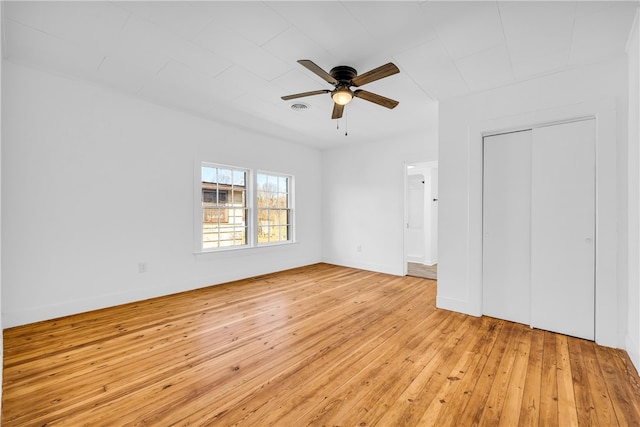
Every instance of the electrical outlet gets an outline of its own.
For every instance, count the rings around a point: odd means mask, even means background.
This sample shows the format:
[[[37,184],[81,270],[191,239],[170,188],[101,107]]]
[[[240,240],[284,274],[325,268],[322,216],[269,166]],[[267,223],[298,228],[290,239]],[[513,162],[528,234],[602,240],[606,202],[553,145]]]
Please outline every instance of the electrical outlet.
[[[147,263],[145,262],[139,262],[138,265],[138,272],[141,273],[146,273],[147,271]]]
[[[358,244],[356,248],[357,252],[362,252],[362,245]]]

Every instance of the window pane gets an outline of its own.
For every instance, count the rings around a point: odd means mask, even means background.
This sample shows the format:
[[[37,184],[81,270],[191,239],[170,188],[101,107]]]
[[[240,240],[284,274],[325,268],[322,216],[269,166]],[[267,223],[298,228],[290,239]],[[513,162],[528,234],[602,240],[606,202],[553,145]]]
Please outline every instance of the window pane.
[[[262,191],[258,191],[257,196],[257,206],[258,208],[262,208],[267,207],[267,193],[266,193]]]
[[[202,166],[202,181],[211,183],[216,182],[216,180],[217,168],[210,167],[206,166]]]
[[[246,202],[246,190],[245,186],[247,174],[246,170],[223,167],[218,167],[211,165],[203,165],[201,169],[202,189],[202,248],[206,249],[242,245],[247,245]]]
[[[288,225],[289,223],[288,217],[289,215],[289,211],[287,210],[281,210],[280,213],[280,218],[279,223],[282,225]]]
[[[232,182],[233,171],[229,169],[223,169],[219,168],[218,171],[217,181],[220,185],[221,184],[231,185],[233,181]]]
[[[286,193],[280,193],[278,194],[277,203],[277,207],[282,208],[287,208],[288,204],[288,198]]]
[[[270,224],[273,225],[279,225],[279,211],[277,210],[270,210],[269,218],[270,220]]]
[[[279,177],[278,182],[278,192],[284,193],[288,192],[287,179],[286,177]]]
[[[289,199],[290,177],[279,175],[274,175],[263,173],[257,173],[258,235],[258,243],[271,243],[284,242],[290,240],[291,233],[290,224],[290,210]]]
[[[245,172],[243,171],[237,171],[237,170],[233,172],[233,184],[239,186],[244,187],[245,185]]]
[[[267,191],[272,192],[277,191],[277,183],[278,177],[270,175],[268,176],[267,177],[267,186],[266,184]]]

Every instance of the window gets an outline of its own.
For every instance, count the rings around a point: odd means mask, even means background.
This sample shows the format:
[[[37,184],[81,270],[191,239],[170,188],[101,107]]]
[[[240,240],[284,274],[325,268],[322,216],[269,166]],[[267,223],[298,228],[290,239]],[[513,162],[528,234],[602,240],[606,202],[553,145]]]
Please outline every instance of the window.
[[[286,176],[263,173],[259,172],[257,175],[257,215],[258,227],[257,232],[258,244],[291,241],[291,220],[290,197],[290,178]]]
[[[196,206],[196,248],[197,252],[260,246],[293,242],[293,176],[266,172],[258,172],[254,174],[251,170],[209,163],[198,164]]]
[[[247,184],[248,170],[204,164],[201,169],[202,249],[209,249],[247,245]]]

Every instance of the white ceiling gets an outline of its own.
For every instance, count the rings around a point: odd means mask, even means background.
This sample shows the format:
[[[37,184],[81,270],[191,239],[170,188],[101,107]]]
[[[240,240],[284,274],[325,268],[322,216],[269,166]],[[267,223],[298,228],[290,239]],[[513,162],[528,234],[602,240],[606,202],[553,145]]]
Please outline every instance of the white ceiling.
[[[427,113],[434,110],[436,100],[488,89],[623,55],[638,1],[566,1],[558,2],[446,1],[299,1],[277,2],[214,1],[108,2],[90,1],[61,2],[3,1],[3,54],[5,59],[106,86],[159,104],[220,121],[229,122],[275,136],[321,148],[415,132],[430,126]],[[330,119],[333,104],[328,94],[282,102],[280,96],[332,87],[296,62],[300,59],[310,59],[327,71],[338,64],[355,67],[360,74],[390,61],[398,65],[401,73],[366,85],[365,89],[401,102],[393,111],[357,98],[347,106],[338,131],[336,121]],[[311,107],[305,111],[292,111],[290,105],[301,100]],[[345,123],[350,136],[344,136]]]

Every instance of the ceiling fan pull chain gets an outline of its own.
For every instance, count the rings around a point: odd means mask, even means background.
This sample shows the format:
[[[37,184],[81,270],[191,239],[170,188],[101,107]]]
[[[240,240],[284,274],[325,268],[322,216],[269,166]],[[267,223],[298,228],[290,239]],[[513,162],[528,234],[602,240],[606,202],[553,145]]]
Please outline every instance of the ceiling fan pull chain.
[[[348,134],[348,112],[345,112],[345,136],[349,135]]]

